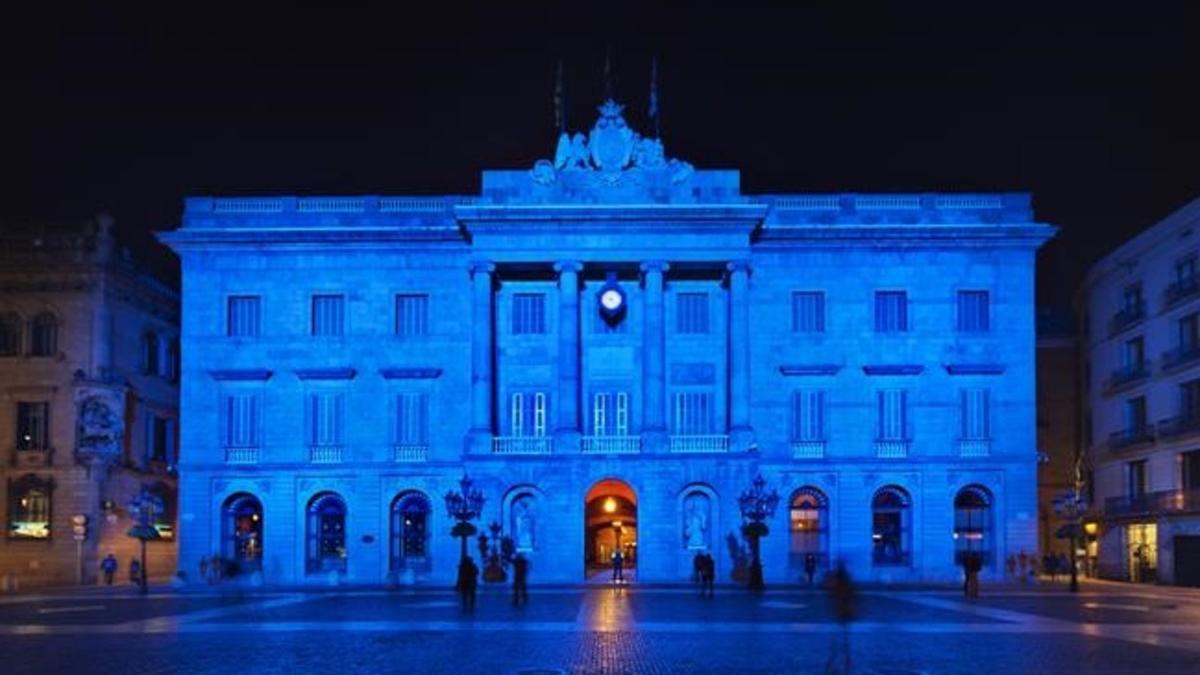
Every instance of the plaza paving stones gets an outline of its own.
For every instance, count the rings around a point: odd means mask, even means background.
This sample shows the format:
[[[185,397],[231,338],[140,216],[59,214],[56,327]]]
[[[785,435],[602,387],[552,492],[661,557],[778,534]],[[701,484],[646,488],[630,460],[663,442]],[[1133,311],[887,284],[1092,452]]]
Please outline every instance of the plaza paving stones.
[[[475,613],[462,612],[450,591],[430,589],[415,592],[361,589],[338,592],[157,593],[148,598],[106,590],[3,598],[0,602],[0,669],[5,673],[293,673],[304,672],[489,673],[535,675],[558,673],[821,673],[841,628],[829,620],[829,604],[822,592],[776,589],[760,594],[722,587],[714,598],[700,598],[693,589],[632,587],[534,588],[527,607],[512,607],[508,593],[492,588],[481,594]],[[985,589],[984,598],[969,602],[950,589],[902,590],[867,588],[860,595],[860,619],[850,628],[854,673],[1190,673],[1200,673],[1200,595],[1183,589],[1090,585],[1076,597],[1060,589]]]

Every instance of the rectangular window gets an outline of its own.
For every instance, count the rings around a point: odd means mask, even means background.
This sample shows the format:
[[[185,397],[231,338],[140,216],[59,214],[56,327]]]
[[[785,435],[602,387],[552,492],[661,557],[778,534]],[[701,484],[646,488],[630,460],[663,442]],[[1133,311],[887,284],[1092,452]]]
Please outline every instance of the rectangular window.
[[[1127,463],[1128,471],[1128,496],[1133,497],[1137,497],[1146,494],[1148,485],[1147,478],[1147,464],[1146,459]]]
[[[1126,430],[1131,433],[1141,433],[1145,431],[1147,423],[1147,414],[1146,399],[1143,395],[1129,399],[1125,401],[1125,420]]]
[[[344,335],[345,306],[345,295],[313,295],[312,301],[311,335],[321,337],[340,337]]]
[[[676,392],[674,403],[673,432],[677,435],[707,435],[712,433],[713,427],[713,413],[712,396],[711,392],[690,391],[690,392]]]
[[[260,335],[260,298],[256,296],[240,295],[242,296],[228,296],[227,301],[227,336],[232,337],[256,337]]]
[[[825,392],[820,390],[801,390],[793,393],[792,404],[792,441],[818,441],[825,440]]]
[[[593,395],[592,412],[592,435],[599,436],[628,436],[629,428],[628,424],[629,400],[627,392],[598,392]]]
[[[309,430],[308,439],[310,446],[340,446],[343,441],[344,397],[342,393],[328,392],[309,394],[308,413]]]
[[[547,395],[543,392],[514,392],[510,398],[510,435],[518,437],[544,437],[547,431],[548,409]]]
[[[406,392],[396,395],[396,421],[394,443],[398,445],[428,445],[429,396],[424,393]]]
[[[825,331],[825,293],[820,291],[799,291],[792,294],[792,331],[799,333],[820,333]]]
[[[16,448],[22,450],[40,450],[48,448],[48,424],[49,402],[17,402],[17,429]]]
[[[148,460],[166,463],[168,461],[169,453],[170,419],[156,415],[151,416]]]
[[[1145,363],[1145,356],[1144,339],[1140,336],[1125,341],[1123,349],[1123,363],[1126,369],[1134,369],[1141,368]]]
[[[226,447],[259,447],[259,401],[256,394],[248,393],[226,395],[224,402],[225,428],[224,439]]]
[[[957,291],[957,331],[962,332],[986,332],[990,330],[990,321],[989,310],[990,300],[988,291],[973,290],[969,291]]]
[[[896,332],[904,332],[908,330],[907,311],[907,295],[905,291],[876,291],[875,296],[875,331],[887,333]]]
[[[907,427],[907,392],[903,390],[882,390],[877,393],[877,439],[882,440],[908,440]]]
[[[677,293],[677,310],[676,323],[677,333],[684,334],[705,334],[709,332],[709,299],[707,293],[689,293]]]
[[[1200,420],[1200,379],[1194,379],[1179,384],[1179,413],[1182,418],[1189,420]]]
[[[989,407],[990,392],[985,389],[966,389],[961,392],[960,401],[961,427],[960,432],[963,439],[977,440],[990,438],[990,420]]]
[[[428,315],[429,296],[425,294],[397,294],[395,305],[396,318],[395,323],[395,332],[397,336],[406,337],[423,336],[429,334]]]
[[[1183,490],[1188,491],[1200,490],[1200,450],[1193,450],[1193,451],[1182,453],[1181,458],[1181,468],[1182,472],[1181,481],[1181,486]]]
[[[1133,316],[1138,315],[1142,312],[1143,306],[1143,291],[1141,283],[1137,283],[1124,287],[1122,294],[1122,310],[1128,316]]]
[[[513,295],[512,314],[512,333],[517,335],[526,334],[530,335],[546,333],[545,306],[545,295],[538,293],[517,293]]]
[[[1175,283],[1180,290],[1189,289],[1195,287],[1196,283],[1196,257],[1194,254],[1185,257],[1177,261],[1174,266],[1175,278]]]
[[[1200,348],[1200,313],[1192,313],[1182,317],[1177,320],[1176,342],[1181,354],[1187,354],[1195,351]]]

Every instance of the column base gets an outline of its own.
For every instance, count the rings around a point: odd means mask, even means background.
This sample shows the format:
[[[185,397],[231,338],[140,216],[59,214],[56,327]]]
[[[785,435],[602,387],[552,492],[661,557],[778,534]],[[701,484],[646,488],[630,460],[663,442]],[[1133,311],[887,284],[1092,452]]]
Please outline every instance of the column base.
[[[730,452],[757,452],[759,449],[755,441],[755,435],[752,427],[746,426],[736,427],[730,429]]]

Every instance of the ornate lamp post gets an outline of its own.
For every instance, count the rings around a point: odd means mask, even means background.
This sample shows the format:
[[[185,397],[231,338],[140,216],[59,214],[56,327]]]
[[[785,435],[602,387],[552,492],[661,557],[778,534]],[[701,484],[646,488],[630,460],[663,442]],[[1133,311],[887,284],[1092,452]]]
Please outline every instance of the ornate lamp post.
[[[760,590],[764,588],[763,575],[759,549],[760,538],[769,534],[769,529],[765,521],[773,517],[780,498],[777,492],[773,489],[768,493],[765,488],[765,481],[760,473],[754,480],[752,488],[745,490],[737,500],[743,517],[742,533],[750,542],[752,560],[749,573],[749,589]]]
[[[452,535],[461,539],[460,565],[467,559],[467,539],[476,534],[477,528],[469,522],[479,517],[486,499],[479,490],[472,487],[473,482],[465,472],[459,483],[460,487],[459,491],[449,491],[444,497],[448,515],[457,521],[451,532]]]
[[[1081,520],[1088,508],[1087,502],[1078,486],[1069,489],[1057,497],[1053,499],[1055,513],[1067,521],[1056,533],[1059,538],[1070,538],[1070,579],[1069,590],[1077,593],[1079,588],[1078,581],[1076,551],[1082,532]]]
[[[127,531],[127,535],[140,541],[141,570],[139,581],[140,592],[144,594],[148,593],[146,558],[146,541],[161,539],[160,535],[154,524],[163,512],[164,508],[161,497],[149,490],[146,486],[142,486],[138,494],[130,501],[129,506],[130,513],[134,521],[134,525]]]

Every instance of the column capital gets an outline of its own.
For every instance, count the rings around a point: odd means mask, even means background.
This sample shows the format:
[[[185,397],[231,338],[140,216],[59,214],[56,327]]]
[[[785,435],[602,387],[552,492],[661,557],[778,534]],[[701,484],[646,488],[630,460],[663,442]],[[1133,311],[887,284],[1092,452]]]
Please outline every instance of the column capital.
[[[726,270],[731,273],[739,272],[744,272],[748,274],[751,270],[751,265],[749,260],[741,259],[739,260],[734,260],[727,263]]]
[[[478,260],[469,262],[469,270],[472,276],[473,276],[479,273],[490,274],[494,273],[496,268],[495,264],[489,261],[483,260]]]
[[[665,273],[669,269],[670,265],[664,261],[646,261],[640,264],[640,271],[644,273],[655,272]]]
[[[566,272],[575,273],[577,274],[582,271],[583,267],[582,263],[578,261],[561,261],[555,263],[553,266],[554,271],[560,274]]]

